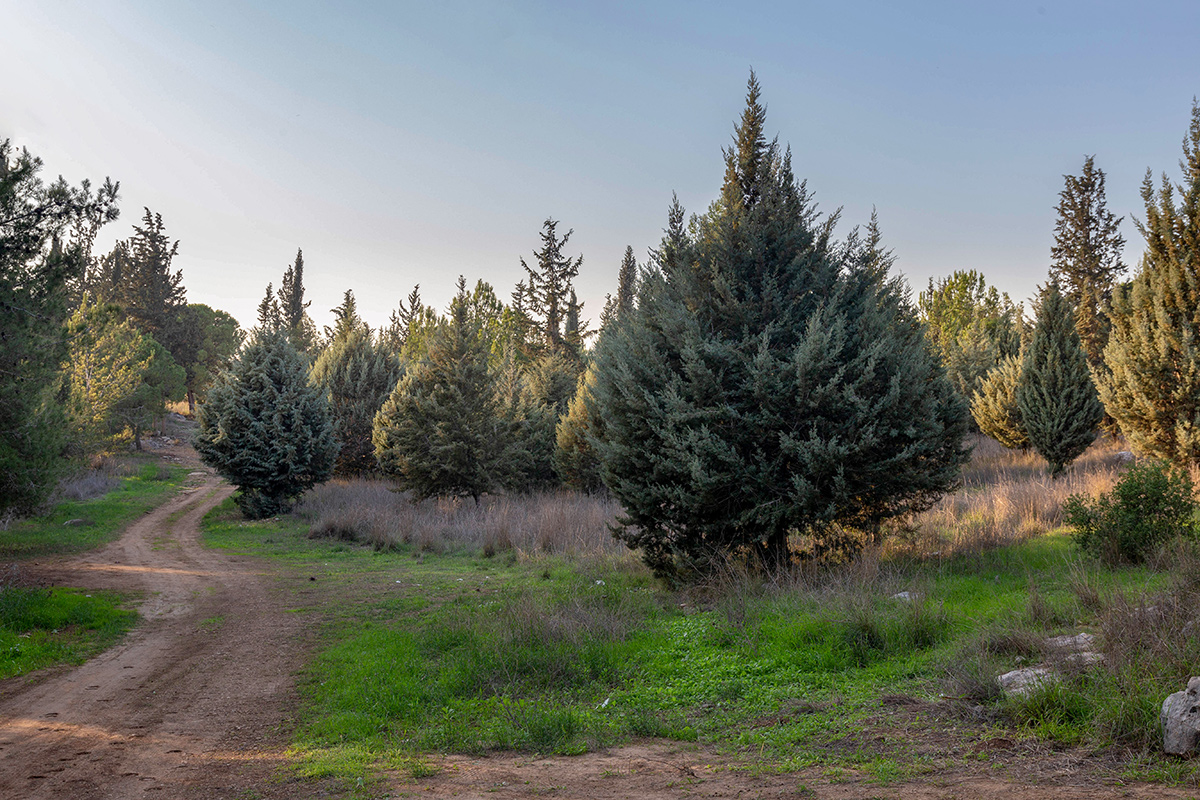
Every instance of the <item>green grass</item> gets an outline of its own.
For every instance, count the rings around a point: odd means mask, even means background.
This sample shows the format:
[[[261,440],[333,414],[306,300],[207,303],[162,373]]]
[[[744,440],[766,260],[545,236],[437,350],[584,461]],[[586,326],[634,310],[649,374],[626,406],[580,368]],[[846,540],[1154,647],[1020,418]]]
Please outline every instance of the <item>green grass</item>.
[[[63,502],[43,516],[18,521],[0,532],[0,560],[15,561],[57,554],[71,554],[87,551],[115,540],[128,523],[159,505],[181,486],[188,472],[179,466],[164,467],[158,462],[145,461],[134,475],[122,478],[120,487],[102,496],[88,500]],[[72,525],[64,524],[76,520],[82,521]]]
[[[570,754],[647,737],[703,742],[739,759],[750,768],[771,770],[830,765],[885,784],[973,757],[969,745],[978,728],[946,723],[951,742],[938,760],[916,751],[911,725],[940,725],[880,708],[882,695],[901,695],[936,702],[945,690],[947,673],[978,655],[980,638],[1019,629],[1040,637],[1095,628],[1095,618],[1072,589],[1084,571],[1097,591],[1152,590],[1164,586],[1164,577],[1142,568],[1108,571],[1082,565],[1066,535],[1046,535],[1016,546],[945,560],[884,565],[876,576],[785,591],[749,586],[701,603],[665,589],[629,558],[486,557],[467,551],[432,556],[405,549],[386,553],[344,542],[307,539],[305,525],[294,519],[245,523],[228,502],[204,520],[209,545],[280,559],[300,578],[297,613],[311,614],[325,645],[302,679],[304,708],[293,751],[308,775],[368,778],[384,764],[424,764],[422,753],[502,751]],[[1072,743],[1095,737],[1080,715],[1077,697],[1044,700],[1044,713],[1014,714],[1010,735]],[[1009,670],[1019,663],[1017,652],[1000,652],[979,669]],[[900,589],[920,594],[915,604],[891,599]]]
[[[137,613],[122,607],[123,599],[116,594],[97,592],[86,594],[80,590],[59,588],[51,589],[13,586],[0,589],[0,679],[21,675],[43,668],[63,664],[80,664],[118,640],[135,622]]]

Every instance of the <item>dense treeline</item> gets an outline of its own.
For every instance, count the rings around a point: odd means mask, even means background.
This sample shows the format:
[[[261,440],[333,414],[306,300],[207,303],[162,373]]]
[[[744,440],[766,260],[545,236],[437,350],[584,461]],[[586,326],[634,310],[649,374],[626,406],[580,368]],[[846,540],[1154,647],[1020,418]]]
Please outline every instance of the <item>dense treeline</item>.
[[[240,505],[249,516],[279,513],[305,489],[334,475],[385,475],[416,498],[522,492],[558,487],[612,492],[626,508],[617,534],[664,575],[732,550],[778,565],[800,554],[847,553],[879,534],[886,520],[924,508],[955,483],[970,425],[1012,447],[1037,449],[1056,476],[1091,442],[1102,424],[1125,434],[1136,451],[1186,464],[1200,463],[1200,253],[1200,109],[1194,107],[1180,184],[1145,182],[1147,254],[1125,283],[1119,220],[1105,206],[1105,173],[1087,156],[1079,176],[1064,176],[1049,273],[1027,319],[1023,309],[970,268],[930,282],[914,303],[892,267],[877,219],[837,240],[837,214],[822,217],[805,183],[793,176],[791,152],[768,140],[757,80],[752,76],[719,196],[703,214],[688,216],[676,201],[669,210],[663,240],[642,265],[627,247],[614,288],[591,331],[573,285],[584,263],[555,219],[545,220],[521,280],[504,300],[487,282],[461,279],[446,311],[428,307],[415,286],[379,329],[363,322],[351,289],[333,311],[335,325],[319,330],[309,313],[303,252],[266,288],[249,340],[229,314],[187,301],[182,274],[171,266],[179,251],[161,216],[146,209],[130,235],[101,256],[91,253],[98,229],[117,218],[118,186],[42,182],[39,160],[4,143],[0,152],[0,458],[2,507],[27,511],[42,501],[64,461],[139,443],[169,402],[185,398],[200,420],[199,448],[206,460],[242,489]]]

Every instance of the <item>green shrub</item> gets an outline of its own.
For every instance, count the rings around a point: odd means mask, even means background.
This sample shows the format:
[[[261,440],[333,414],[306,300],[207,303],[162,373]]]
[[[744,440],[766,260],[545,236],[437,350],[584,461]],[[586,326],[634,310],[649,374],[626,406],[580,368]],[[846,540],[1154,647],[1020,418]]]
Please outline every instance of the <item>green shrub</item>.
[[[1142,562],[1164,543],[1179,537],[1194,537],[1196,530],[1193,518],[1197,508],[1190,474],[1163,461],[1139,464],[1130,468],[1109,493],[1091,502],[1083,495],[1072,495],[1063,506],[1064,520],[1075,529],[1074,538],[1081,548],[1110,564]]]

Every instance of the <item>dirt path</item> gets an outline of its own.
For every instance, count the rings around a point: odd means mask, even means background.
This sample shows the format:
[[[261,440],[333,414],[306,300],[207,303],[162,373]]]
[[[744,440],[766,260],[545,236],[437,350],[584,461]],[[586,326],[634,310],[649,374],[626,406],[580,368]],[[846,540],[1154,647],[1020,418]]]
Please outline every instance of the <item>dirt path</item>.
[[[294,707],[294,674],[301,660],[299,620],[281,607],[282,599],[258,562],[201,547],[198,528],[203,515],[232,491],[206,471],[192,477],[200,482],[133,524],[116,544],[38,573],[60,585],[144,592],[140,611],[145,619],[121,644],[84,665],[30,686],[15,678],[0,687],[0,798],[209,798],[270,796],[267,782],[286,745],[286,731],[280,729]]]

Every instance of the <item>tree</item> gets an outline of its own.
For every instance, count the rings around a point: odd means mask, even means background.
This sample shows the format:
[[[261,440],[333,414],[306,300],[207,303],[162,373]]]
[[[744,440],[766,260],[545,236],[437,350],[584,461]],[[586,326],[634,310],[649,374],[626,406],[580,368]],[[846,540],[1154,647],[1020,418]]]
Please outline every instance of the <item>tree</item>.
[[[1200,105],[1193,104],[1190,130],[1183,143],[1183,183],[1175,187],[1164,174],[1157,194],[1148,171],[1142,189],[1147,219],[1138,225],[1147,245],[1139,269],[1130,286],[1114,293],[1111,316],[1112,330],[1098,382],[1104,406],[1135,449],[1144,454],[1169,460],[1179,465],[1200,464]]]
[[[375,344],[368,331],[361,327],[347,327],[321,354],[313,366],[310,378],[325,394],[329,401],[334,418],[335,434],[341,445],[334,472],[340,475],[357,475],[377,471],[377,466],[372,439],[374,418],[400,379],[401,371],[398,358]]]
[[[396,478],[415,500],[436,496],[468,496],[476,499],[499,486],[503,428],[498,416],[495,386],[488,368],[488,354],[477,326],[471,320],[465,280],[460,277],[457,294],[451,304],[449,320],[440,328],[430,345],[428,359],[410,367],[375,417],[373,440],[380,469]]]
[[[964,399],[969,399],[980,386],[983,377],[1005,357],[1017,355],[1020,350],[1022,325],[1021,313],[1007,295],[988,285],[984,276],[974,270],[959,270],[944,278],[929,281],[927,289],[919,294],[918,306],[929,335],[955,388]]]
[[[579,379],[577,390],[568,405],[566,413],[561,416],[555,429],[556,441],[553,462],[555,471],[565,486],[584,492],[595,492],[602,488],[599,459],[592,444],[592,439],[603,437],[603,422],[596,411],[593,395],[596,376],[595,367],[589,367]]]
[[[527,315],[534,334],[534,345],[539,354],[550,352],[563,353],[566,349],[563,326],[570,309],[578,306],[571,300],[572,284],[582,263],[582,255],[572,259],[563,254],[573,231],[569,231],[560,239],[556,232],[558,221],[548,218],[543,224],[541,235],[542,248],[534,252],[535,264],[531,267],[522,257],[521,262],[528,278],[518,285],[514,299],[521,298],[515,305]]]
[[[332,329],[326,326],[325,330],[326,338],[330,343],[348,336],[353,333],[363,333],[370,337],[370,329],[357,312],[357,304],[352,290],[347,289],[344,294],[343,303],[339,306],[331,310],[335,318],[335,324]]]
[[[1021,375],[1016,388],[1016,400],[1022,425],[1033,448],[1047,460],[1051,476],[1056,477],[1094,441],[1103,413],[1075,325],[1075,313],[1070,303],[1061,293],[1056,283],[1051,282],[1040,293],[1032,337],[1023,357]]]
[[[265,294],[258,307],[257,312],[258,328],[265,331],[275,331],[283,328],[283,319],[279,303],[272,284],[268,283]]]
[[[154,214],[146,207],[141,226],[135,225],[133,235],[124,246],[127,260],[124,286],[116,300],[133,319],[140,330],[161,342],[174,352],[177,333],[170,325],[177,313],[187,302],[181,271],[171,272],[172,261],[178,251],[178,241],[172,242],[166,234],[161,214]]]
[[[305,291],[303,281],[304,262],[302,250],[298,249],[294,263],[285,272],[278,291],[278,299],[281,323],[288,332],[294,346],[303,353],[311,354],[317,340],[317,331],[314,323],[307,311],[312,302],[304,300]]]
[[[886,518],[926,507],[954,484],[965,458],[966,412],[931,353],[901,280],[885,277],[890,258],[873,238],[840,248],[831,241],[835,216],[822,221],[804,183],[794,180],[790,156],[763,135],[765,112],[753,74],[733,146],[725,151],[726,176],[720,197],[685,230],[676,203],[654,269],[645,271],[633,312],[597,345],[595,397],[606,435],[595,441],[604,482],[625,508],[616,534],[661,574],[720,551],[755,553],[771,565],[788,563],[791,534],[809,535],[821,546],[831,547],[846,526],[872,536]]]
[[[1016,356],[1007,356],[986,375],[972,398],[971,413],[980,430],[1009,449],[1027,449],[1031,443],[1023,425],[1017,400],[1017,392],[1022,370],[1022,359]]]
[[[606,296],[606,303],[601,315],[601,323],[602,327],[630,311],[635,300],[637,282],[638,266],[631,246],[627,246],[618,272],[618,289],[615,297],[611,295]]]
[[[228,372],[222,373],[209,392],[208,402],[201,407],[195,446],[203,461],[241,490],[235,500],[245,516],[256,520],[285,512],[293,500],[309,488],[330,478],[338,451],[329,404],[319,389],[309,383],[305,359],[291,344],[288,334],[283,330],[256,329]]]
[[[416,321],[421,316],[424,306],[421,299],[418,283],[406,298],[401,300],[396,311],[392,311],[388,324],[380,332],[380,344],[389,352],[399,355],[407,340],[411,329]]]
[[[1118,229],[1122,219],[1115,217],[1105,203],[1105,173],[1094,165],[1094,156],[1086,156],[1080,176],[1064,175],[1065,186],[1060,195],[1050,271],[1050,279],[1059,283],[1065,296],[1076,309],[1076,327],[1093,370],[1101,366],[1108,335],[1108,323],[1104,310],[1110,303],[1113,286],[1126,269],[1120,257],[1125,243]]]
[[[66,354],[65,329],[71,285],[83,280],[96,228],[117,218],[118,185],[108,180],[94,192],[86,180],[77,188],[69,186],[62,178],[48,185],[38,176],[43,163],[25,150],[15,151],[8,140],[0,140],[0,512],[33,510],[45,499],[59,472],[66,435],[64,411],[53,394],[59,382],[59,367]]]
[[[244,340],[244,334],[236,320],[226,312],[213,309],[205,304],[189,304],[180,311],[175,322],[179,335],[176,358],[185,371],[186,396],[190,415],[195,415],[197,399],[203,400],[209,387],[220,370],[226,368]]]

